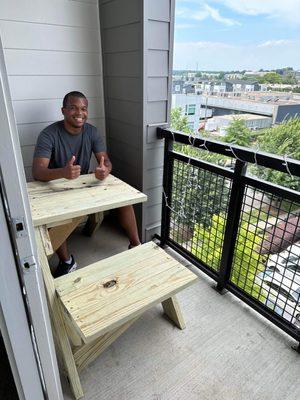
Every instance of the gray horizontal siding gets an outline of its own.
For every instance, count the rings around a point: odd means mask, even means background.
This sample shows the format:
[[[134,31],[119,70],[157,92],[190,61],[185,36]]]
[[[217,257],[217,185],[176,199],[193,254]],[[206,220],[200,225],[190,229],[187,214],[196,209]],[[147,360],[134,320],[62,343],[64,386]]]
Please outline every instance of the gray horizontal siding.
[[[149,20],[148,23],[148,49],[165,50],[169,51],[169,24],[168,22],[158,21]]]
[[[137,125],[126,122],[126,123],[115,120],[111,117],[109,121],[110,132],[109,137],[110,141],[117,140],[123,142],[127,146],[131,146],[133,143],[135,147],[141,148],[143,140],[141,133],[141,127]]]
[[[153,101],[168,100],[168,81],[167,77],[163,77],[159,78],[160,77],[156,78],[148,78],[147,91],[147,99],[149,102]]]
[[[168,0],[152,0],[147,3],[148,10],[148,18],[154,20],[170,22],[171,15],[170,14],[170,1]]]
[[[107,77],[106,82],[105,81],[107,92],[109,93],[110,97],[114,99],[134,101],[136,102],[140,100],[140,90],[142,81],[140,77],[133,77],[125,79],[122,77]]]
[[[134,51],[139,50],[141,46],[140,39],[140,23],[136,23],[103,30],[102,37],[103,35],[103,49],[104,53],[113,53]]]
[[[163,181],[163,167],[159,167],[161,168],[156,168],[150,169],[145,171],[144,180],[144,184],[145,190],[149,191],[150,190],[155,187],[161,186]]]
[[[62,119],[61,109],[62,99],[67,92],[74,90],[82,91],[89,98],[89,122],[98,127],[105,138],[105,131],[102,64],[98,7],[97,0],[54,0],[50,2],[45,0],[12,0],[1,5],[0,14],[0,27],[11,94],[20,140],[27,178],[30,179],[33,149],[39,132],[49,124]]]
[[[144,156],[144,189],[148,195],[149,199],[143,210],[143,216],[145,231],[145,237],[149,240],[153,234],[159,233],[161,220],[162,182],[164,154],[162,141],[156,138],[156,130],[157,126],[165,126],[168,124],[170,115],[170,88],[172,65],[172,49],[174,14],[174,1],[170,0],[145,0],[146,20],[145,18],[144,32],[145,40],[144,57],[146,66],[144,75],[145,83],[146,95],[144,99],[145,120],[146,126],[145,133]]]
[[[128,123],[134,125],[138,125],[140,120],[142,109],[141,104],[137,102],[132,102],[125,100],[120,100],[108,98],[106,104],[106,109],[107,117],[116,120],[120,122]]]
[[[107,77],[125,77],[123,78],[132,77],[141,77],[140,51],[132,51],[134,52],[122,53],[118,53],[106,54],[104,60],[104,76]]]
[[[115,0],[103,5],[101,9],[101,14],[103,23],[102,24],[102,29],[111,28],[138,22],[140,21],[140,9],[139,4],[140,0],[126,0],[126,8],[122,7],[123,0]],[[121,8],[122,12],[119,12]]]
[[[102,45],[104,61],[104,88],[106,108],[106,121],[108,136],[108,145],[113,163],[114,171],[117,175],[144,191],[148,196],[148,202],[139,208],[137,214],[143,238],[149,240],[151,235],[159,230],[161,217],[161,188],[163,169],[163,141],[156,138],[156,125],[168,123],[170,104],[170,86],[172,54],[172,31],[174,0],[100,0],[100,18]]]
[[[169,53],[168,51],[158,50],[149,50],[147,54],[147,73],[148,77],[169,77]]]

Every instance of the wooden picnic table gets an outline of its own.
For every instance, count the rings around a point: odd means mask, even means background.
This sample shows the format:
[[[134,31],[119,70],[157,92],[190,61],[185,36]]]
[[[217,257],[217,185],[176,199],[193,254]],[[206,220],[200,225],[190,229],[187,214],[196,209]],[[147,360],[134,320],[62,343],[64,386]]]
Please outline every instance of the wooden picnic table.
[[[110,174],[104,181],[97,180],[93,174],[79,176],[76,180],[61,179],[48,182],[28,182],[28,190],[40,264],[43,274],[58,356],[68,377],[73,392],[76,400],[84,396],[79,377],[79,371],[100,354],[149,308],[161,302],[165,313],[181,330],[186,326],[175,294],[197,280],[196,275],[187,269],[152,241],[104,260],[102,260],[64,276],[54,279],[51,274],[48,259],[87,215],[146,201],[147,196]]]

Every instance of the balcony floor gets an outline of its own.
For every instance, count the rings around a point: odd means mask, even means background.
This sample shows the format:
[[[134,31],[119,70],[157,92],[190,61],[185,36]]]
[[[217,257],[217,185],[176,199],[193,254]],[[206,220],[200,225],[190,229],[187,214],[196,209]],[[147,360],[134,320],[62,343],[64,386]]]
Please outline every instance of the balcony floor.
[[[193,267],[191,267],[200,277],[199,282],[178,295],[185,318],[187,327],[182,331],[170,324],[162,315],[162,309],[158,306],[147,312],[117,340],[94,362],[80,374],[86,400],[229,400],[254,400],[258,399],[287,400],[299,399],[300,391],[299,379],[300,355],[290,347],[296,342],[229,293],[221,295],[214,289],[215,283]],[[76,231],[70,240],[70,248],[81,267],[126,249],[128,244],[127,238],[107,220],[93,238],[86,238]],[[73,399],[66,379],[62,378],[65,399]]]

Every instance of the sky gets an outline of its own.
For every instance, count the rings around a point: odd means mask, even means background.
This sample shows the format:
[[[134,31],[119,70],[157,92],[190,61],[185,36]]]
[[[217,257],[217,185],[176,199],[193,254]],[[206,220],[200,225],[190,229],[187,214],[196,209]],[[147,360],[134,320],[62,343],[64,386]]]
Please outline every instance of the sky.
[[[300,0],[176,0],[175,13],[175,36],[173,69],[205,70],[216,71],[273,69],[285,67],[292,67],[296,70],[300,70]]]

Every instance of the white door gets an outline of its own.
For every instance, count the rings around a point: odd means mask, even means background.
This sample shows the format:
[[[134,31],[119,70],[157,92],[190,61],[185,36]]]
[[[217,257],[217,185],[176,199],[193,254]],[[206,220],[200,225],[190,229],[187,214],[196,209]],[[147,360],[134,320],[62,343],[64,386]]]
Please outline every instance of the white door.
[[[0,145],[0,239],[0,327],[8,354],[20,399],[33,400],[38,400],[46,398],[53,400],[59,400],[63,399],[45,294],[41,272],[37,261],[37,254],[26,186],[25,178],[19,141],[11,102],[1,41],[0,39],[0,132],[1,136]]]

